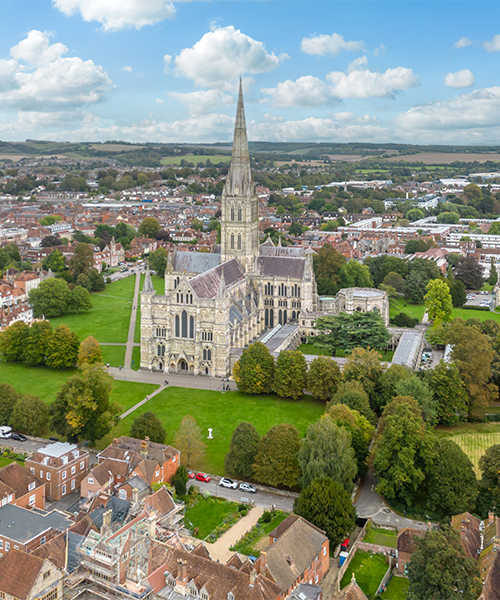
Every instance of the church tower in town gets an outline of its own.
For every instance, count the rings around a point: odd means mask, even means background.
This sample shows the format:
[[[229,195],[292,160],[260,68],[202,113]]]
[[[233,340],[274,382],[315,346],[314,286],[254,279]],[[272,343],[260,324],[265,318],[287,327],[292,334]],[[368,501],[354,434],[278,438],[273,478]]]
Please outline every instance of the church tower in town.
[[[236,257],[247,273],[252,272],[258,252],[259,240],[259,205],[250,165],[242,87],[242,80],[240,84],[235,127],[231,163],[222,196],[221,215],[221,257],[223,263]]]

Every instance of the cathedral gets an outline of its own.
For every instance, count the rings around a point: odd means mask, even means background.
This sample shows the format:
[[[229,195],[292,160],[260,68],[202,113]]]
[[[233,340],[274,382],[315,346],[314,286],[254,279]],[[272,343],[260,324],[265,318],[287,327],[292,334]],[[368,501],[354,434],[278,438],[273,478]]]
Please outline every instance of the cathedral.
[[[227,378],[245,346],[259,339],[266,343],[275,336],[273,349],[292,349],[313,332],[314,320],[320,315],[366,310],[380,311],[388,324],[388,307],[387,294],[381,291],[355,288],[344,290],[335,298],[318,298],[313,268],[314,251],[296,247],[275,246],[269,238],[264,244],[259,244],[259,205],[250,165],[241,80],[240,83],[231,164],[222,195],[221,210],[221,244],[210,253],[176,251],[169,259],[165,275],[165,295],[156,295],[148,271],[141,295],[141,369]],[[278,332],[280,343],[276,343]]]

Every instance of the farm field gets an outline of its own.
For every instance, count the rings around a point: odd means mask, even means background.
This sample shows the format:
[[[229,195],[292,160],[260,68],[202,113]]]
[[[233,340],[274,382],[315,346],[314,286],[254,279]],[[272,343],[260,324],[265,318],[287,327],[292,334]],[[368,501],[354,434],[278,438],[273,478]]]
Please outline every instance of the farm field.
[[[195,155],[191,154],[189,155],[179,156],[165,157],[160,160],[161,164],[166,166],[171,165],[180,165],[181,161],[183,160],[194,163],[195,165],[199,162],[206,162],[207,158],[213,163],[218,163],[220,162],[229,163],[231,159],[231,155]]]
[[[434,432],[438,438],[445,438],[455,442],[463,449],[472,462],[478,475],[479,471],[478,467],[480,458],[491,445],[500,444],[500,424],[496,423],[476,423],[472,424],[463,424],[453,427],[437,427]]]
[[[432,153],[428,152],[424,153],[407,155],[399,155],[388,158],[387,160],[391,162],[405,161],[410,162],[422,162],[427,165],[446,164],[450,164],[456,161],[461,162],[472,162],[476,161],[482,163],[489,161],[496,161],[500,162],[500,154],[494,153]]]
[[[163,390],[148,402],[124,419],[104,438],[98,442],[98,449],[105,448],[115,436],[128,435],[133,419],[147,411],[154,412],[160,418],[167,433],[166,444],[173,444],[175,435],[183,418],[188,414],[195,418],[202,431],[202,435],[206,437],[208,427],[213,428],[213,440],[204,439],[207,445],[205,458],[195,467],[200,470],[204,470],[211,474],[224,475],[224,458],[229,449],[229,445],[234,428],[242,421],[253,423],[260,435],[264,435],[272,426],[282,423],[291,423],[297,427],[301,436],[305,434],[308,424],[323,415],[325,404],[316,401],[310,396],[302,396],[298,401],[283,399],[275,395],[247,395],[236,391],[224,393],[218,391],[198,390],[171,386]],[[124,407],[128,407],[117,397]]]

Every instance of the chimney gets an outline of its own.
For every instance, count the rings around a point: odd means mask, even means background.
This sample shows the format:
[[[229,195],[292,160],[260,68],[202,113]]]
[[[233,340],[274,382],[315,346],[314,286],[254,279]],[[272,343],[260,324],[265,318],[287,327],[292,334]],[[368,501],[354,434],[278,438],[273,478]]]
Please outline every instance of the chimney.
[[[257,576],[257,571],[254,569],[253,568],[249,575],[250,579],[250,584],[248,584],[252,587],[254,586]]]
[[[147,435],[146,437],[141,443],[140,454],[144,457],[142,458],[147,459],[148,454],[149,438]]]
[[[258,560],[259,572],[260,573],[265,576],[266,575],[267,567],[267,553],[263,551],[261,551],[260,556]]]
[[[103,533],[108,530],[111,524],[112,510],[110,509],[106,511],[105,511],[103,515],[103,521],[101,529],[102,534]]]
[[[114,438],[111,445],[115,447],[117,447],[119,444],[119,440],[116,438]]]
[[[150,539],[154,540],[155,538],[156,540],[156,526],[157,520],[156,516],[152,516],[150,520]]]
[[[495,516],[493,512],[491,510],[488,514],[488,524],[492,524],[494,522]]]
[[[288,555],[286,555],[285,558],[286,562],[291,566],[293,566],[294,562],[292,557]]]
[[[181,563],[181,572],[182,580],[187,583],[187,562],[186,560],[182,560]]]
[[[134,504],[138,504],[139,500],[138,496],[139,492],[140,491],[136,488],[133,488],[132,493],[132,503]]]

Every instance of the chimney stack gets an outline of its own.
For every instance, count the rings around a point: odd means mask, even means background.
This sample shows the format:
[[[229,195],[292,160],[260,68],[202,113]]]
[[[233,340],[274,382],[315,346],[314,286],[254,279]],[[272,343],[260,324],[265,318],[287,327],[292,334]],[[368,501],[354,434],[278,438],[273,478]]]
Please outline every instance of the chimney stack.
[[[250,577],[250,586],[253,587],[255,583],[255,581],[257,577],[257,571],[254,569],[253,568],[249,575]]]
[[[140,491],[136,488],[133,488],[132,493],[132,503],[134,504],[138,504],[139,500],[138,496],[139,492]]]
[[[144,457],[142,458],[147,459],[148,455],[149,439],[149,438],[147,435],[146,437],[141,443],[140,454]]]
[[[492,524],[494,522],[495,516],[493,512],[491,510],[488,514],[488,524]]]
[[[103,521],[101,529],[102,533],[103,533],[108,530],[111,524],[112,510],[110,509],[103,513]]]

